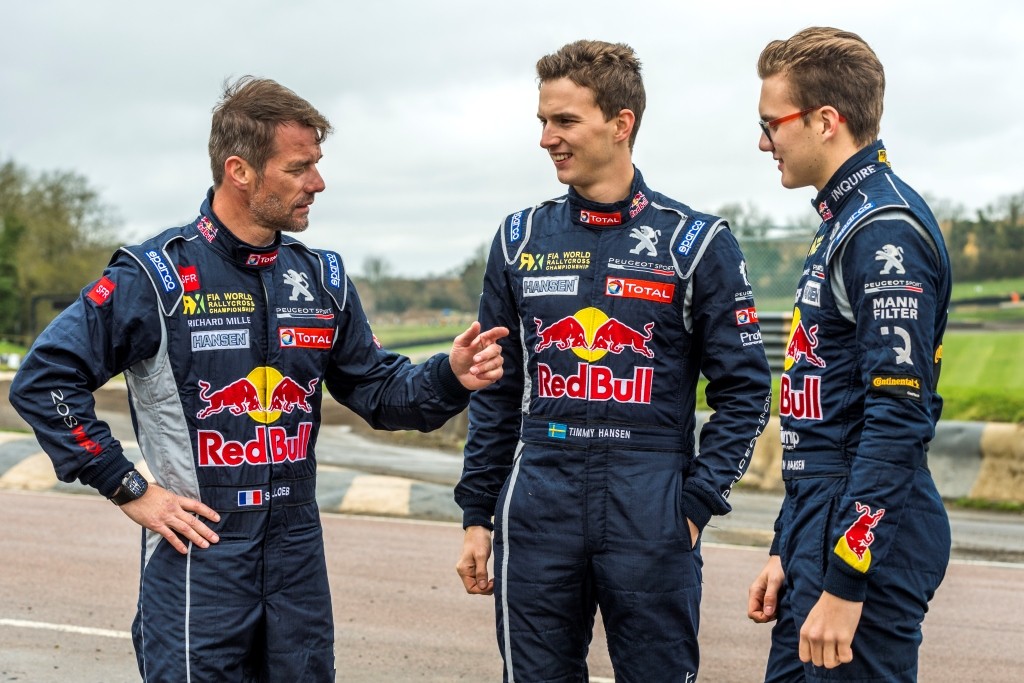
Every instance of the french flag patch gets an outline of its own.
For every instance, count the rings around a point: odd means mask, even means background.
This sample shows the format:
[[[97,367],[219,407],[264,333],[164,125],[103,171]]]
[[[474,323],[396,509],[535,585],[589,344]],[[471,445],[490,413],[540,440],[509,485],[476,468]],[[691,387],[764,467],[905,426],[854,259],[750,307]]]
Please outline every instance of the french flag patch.
[[[262,490],[246,490],[244,491],[238,491],[238,506],[242,507],[247,506],[257,506],[262,505],[264,497]]]

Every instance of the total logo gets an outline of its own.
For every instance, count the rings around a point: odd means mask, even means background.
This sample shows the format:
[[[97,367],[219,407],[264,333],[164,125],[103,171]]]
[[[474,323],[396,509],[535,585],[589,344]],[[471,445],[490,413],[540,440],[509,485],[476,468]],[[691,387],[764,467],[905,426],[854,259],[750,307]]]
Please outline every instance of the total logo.
[[[207,405],[196,413],[196,417],[201,421],[227,410],[233,416],[247,415],[261,425],[255,428],[254,438],[246,442],[227,440],[219,430],[199,430],[197,434],[198,444],[199,466],[239,466],[245,464],[257,465],[305,459],[313,422],[300,422],[297,435],[289,436],[285,428],[265,426],[279,419],[282,413],[291,413],[296,410],[311,414],[313,409],[308,399],[313,396],[320,378],[314,378],[304,387],[290,377],[281,375],[275,368],[266,366],[256,368],[247,375],[214,390],[209,382],[199,381],[199,398]]]
[[[608,353],[619,354],[628,350],[652,359],[655,355],[648,345],[653,336],[654,322],[647,323],[641,332],[593,307],[588,307],[546,326],[541,319],[535,318],[538,340],[533,350],[540,352],[552,346],[559,351],[571,351],[585,362],[578,363],[576,374],[569,376],[558,375],[547,363],[538,363],[538,393],[540,397],[650,404],[653,378],[653,367],[635,367],[632,378],[616,378],[608,367],[590,365]]]
[[[606,280],[606,296],[641,299],[661,303],[671,303],[674,292],[674,284],[608,276]]]

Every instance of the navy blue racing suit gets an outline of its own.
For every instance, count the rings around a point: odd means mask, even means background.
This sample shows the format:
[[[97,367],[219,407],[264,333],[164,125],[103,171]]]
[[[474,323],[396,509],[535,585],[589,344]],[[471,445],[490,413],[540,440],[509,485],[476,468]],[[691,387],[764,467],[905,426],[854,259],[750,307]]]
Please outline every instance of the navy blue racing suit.
[[[34,429],[62,481],[79,480],[109,497],[132,466],[106,424],[96,418],[92,392],[122,371],[127,381],[138,444],[155,481],[176,494],[201,500],[220,514],[219,523],[206,522],[220,537],[219,543],[181,555],[157,533],[144,530],[139,600],[133,635],[141,674],[146,681],[334,681],[334,629],[319,514],[315,498],[315,449],[324,388],[376,428],[432,430],[463,409],[469,399],[443,354],[418,366],[379,347],[337,253],[313,250],[280,233],[273,245],[258,249],[239,242],[211,212],[212,190],[195,222],[116,253],[101,278],[42,332],[11,385],[11,402]]]
[[[463,475],[455,493],[467,526],[493,527],[497,635],[507,681],[586,681],[586,658],[597,606],[601,608],[617,681],[694,680],[699,664],[697,640],[701,578],[700,546],[692,547],[687,518],[702,529],[713,515],[727,514],[730,488],[744,473],[770,410],[770,377],[743,255],[723,219],[705,215],[649,189],[636,170],[628,199],[612,205],[589,203],[570,188],[569,194],[506,217],[489,254],[480,311],[481,324],[507,326],[511,334],[503,340],[504,378],[472,397]],[[701,431],[699,453],[695,446],[695,391],[701,372],[708,378],[706,397],[715,413]]]
[[[781,382],[780,408],[785,494],[771,554],[779,554],[785,577],[767,672],[768,681],[915,681],[921,622],[948,564],[951,540],[947,513],[927,467],[926,452],[942,408],[937,386],[951,284],[949,260],[938,225],[924,201],[892,172],[880,140],[854,155],[835,174],[813,201],[823,221],[812,243],[798,289]],[[798,660],[799,629],[824,590],[846,600],[865,602],[853,643],[854,661],[829,671]]]

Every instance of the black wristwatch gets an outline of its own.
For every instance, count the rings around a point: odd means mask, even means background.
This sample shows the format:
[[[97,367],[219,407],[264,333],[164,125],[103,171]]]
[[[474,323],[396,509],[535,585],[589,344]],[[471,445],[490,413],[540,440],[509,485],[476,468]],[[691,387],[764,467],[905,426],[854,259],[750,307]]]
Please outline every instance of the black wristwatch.
[[[133,469],[126,474],[122,480],[120,486],[109,499],[113,503],[118,506],[138,499],[144,495],[148,488],[148,483],[144,477],[137,470]]]

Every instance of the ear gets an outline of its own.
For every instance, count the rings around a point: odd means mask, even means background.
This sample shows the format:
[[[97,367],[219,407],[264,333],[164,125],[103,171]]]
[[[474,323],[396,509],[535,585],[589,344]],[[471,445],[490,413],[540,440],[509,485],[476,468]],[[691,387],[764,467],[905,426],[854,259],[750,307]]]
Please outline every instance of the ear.
[[[632,133],[635,123],[635,113],[628,109],[621,109],[614,119],[615,125],[615,133],[614,140],[616,143],[625,141],[627,144]]]
[[[838,135],[841,129],[839,125],[847,120],[832,106],[828,105],[821,108],[818,113],[819,120],[822,126],[822,134],[824,139],[829,139]]]
[[[224,169],[224,181],[231,184],[236,190],[245,191],[254,186],[257,178],[254,168],[246,161],[238,156],[231,156],[225,160]]]

